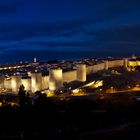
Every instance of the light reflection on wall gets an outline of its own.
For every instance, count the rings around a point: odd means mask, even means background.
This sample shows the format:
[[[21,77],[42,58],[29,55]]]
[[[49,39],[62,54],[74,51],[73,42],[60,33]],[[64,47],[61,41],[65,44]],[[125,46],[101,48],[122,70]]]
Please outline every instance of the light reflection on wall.
[[[84,64],[79,64],[77,67],[77,80],[80,81],[85,82],[86,80],[86,65]]]
[[[9,90],[12,89],[11,83],[11,79],[7,79],[9,80],[5,79],[4,82],[4,88],[9,89]]]
[[[35,92],[39,90],[39,91],[42,90],[42,74],[40,73],[32,73],[31,78],[31,79],[32,92]]]
[[[12,75],[11,80],[12,91],[17,93],[21,84],[21,76],[13,76]]]
[[[4,88],[4,76],[2,76],[4,75],[0,76],[0,88]]]
[[[106,61],[104,62],[105,68],[105,70],[108,70],[108,61]]]
[[[126,57],[124,60],[124,67],[127,68],[128,64],[128,59]]]
[[[58,89],[62,87],[62,69],[51,69],[49,72],[49,90],[53,91]]]
[[[27,78],[29,79],[22,79],[21,81],[25,88],[25,90],[30,91],[31,91],[31,79]]]
[[[72,71],[64,72],[62,76],[63,76],[63,82],[68,82],[69,84],[69,82],[77,80],[77,70]]]
[[[42,87],[43,91],[44,89],[48,89],[49,85],[49,76],[43,76],[42,79]]]
[[[128,64],[129,66],[136,67],[137,66],[137,62],[135,61],[129,61]]]

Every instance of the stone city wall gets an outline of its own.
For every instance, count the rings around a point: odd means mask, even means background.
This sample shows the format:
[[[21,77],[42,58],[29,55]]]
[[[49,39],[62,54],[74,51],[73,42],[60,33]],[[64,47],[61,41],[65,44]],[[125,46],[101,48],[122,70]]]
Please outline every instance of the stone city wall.
[[[116,60],[112,61],[108,61],[108,64],[107,62],[105,66],[105,63],[101,63],[96,65],[90,66],[87,67],[87,75],[91,74],[92,73],[97,73],[95,72],[100,71],[106,69],[106,67],[110,68],[114,67],[123,66],[124,64],[124,60]],[[109,66],[106,66],[107,65]]]
[[[108,61],[108,67],[110,68],[114,67],[123,66],[124,64],[124,60],[116,60],[112,61]]]
[[[4,80],[4,88],[8,89],[12,89],[11,80]]]
[[[43,76],[42,79],[42,90],[48,89],[49,87],[49,76]]]
[[[91,74],[92,73],[96,73],[96,72],[104,69],[105,68],[104,63],[100,63],[102,64],[92,65],[94,66],[88,66],[87,69],[87,75]]]
[[[21,83],[24,85],[25,89],[25,90],[30,91],[31,91],[32,87],[31,89],[31,79],[29,78],[25,79],[21,79]]]
[[[74,71],[64,72],[63,75],[63,82],[69,82],[77,80],[77,71],[75,69]]]
[[[41,73],[33,73],[31,76],[31,78],[25,79],[21,79],[21,85],[22,83],[25,87],[25,90],[35,92],[35,90],[38,90],[43,89],[41,90],[48,89],[49,87],[49,76],[42,76]],[[86,72],[86,75],[88,75],[92,73],[97,73],[95,72],[99,71],[113,67],[123,66],[124,64],[124,60],[116,60],[112,61],[106,61],[102,63],[95,65],[86,67],[86,70],[82,72]],[[62,83],[67,82],[67,83],[77,80],[77,70],[72,70],[74,71],[70,71],[62,73]],[[4,83],[4,88],[11,89],[13,89],[12,85],[12,80],[6,80],[5,78]],[[20,84],[16,84],[16,87],[14,89],[15,91],[16,89],[18,93],[18,90],[17,85],[20,86],[18,85]],[[13,86],[15,86],[15,81],[14,83],[13,81]],[[54,79],[55,81],[55,78]]]

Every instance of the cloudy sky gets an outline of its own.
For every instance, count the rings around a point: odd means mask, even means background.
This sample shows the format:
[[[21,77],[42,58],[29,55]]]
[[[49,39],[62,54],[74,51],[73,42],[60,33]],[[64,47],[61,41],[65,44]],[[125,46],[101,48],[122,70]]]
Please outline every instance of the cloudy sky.
[[[24,60],[31,60],[34,56],[41,60],[54,59],[71,59],[90,56],[90,57],[99,56],[104,56],[111,55],[109,56],[130,55],[133,53],[140,54],[140,0],[5,0],[1,0],[0,4],[0,63],[13,62]]]

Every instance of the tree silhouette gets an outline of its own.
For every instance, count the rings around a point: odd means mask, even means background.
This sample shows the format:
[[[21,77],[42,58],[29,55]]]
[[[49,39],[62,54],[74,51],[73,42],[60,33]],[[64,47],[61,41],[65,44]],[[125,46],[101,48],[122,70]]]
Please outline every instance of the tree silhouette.
[[[19,104],[21,107],[25,107],[27,99],[26,98],[26,91],[24,85],[21,85],[19,88],[18,97],[19,95]]]
[[[47,98],[46,99],[46,94],[42,94],[40,91],[36,91],[35,94],[36,95],[38,96],[37,100],[35,102],[35,106],[38,107],[45,107],[46,106],[46,102]]]

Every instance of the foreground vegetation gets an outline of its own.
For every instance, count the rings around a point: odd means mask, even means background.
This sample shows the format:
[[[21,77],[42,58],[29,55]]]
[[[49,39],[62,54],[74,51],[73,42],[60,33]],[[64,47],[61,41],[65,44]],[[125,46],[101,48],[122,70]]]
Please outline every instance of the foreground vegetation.
[[[120,138],[129,139],[135,139],[140,136],[139,130],[140,124],[140,102],[136,100],[136,95],[140,94],[140,93],[135,94],[123,93],[104,95],[93,96],[75,97],[70,98],[62,99],[58,97],[47,98],[44,94],[39,93],[41,92],[36,92],[36,98],[33,102],[22,86],[19,92],[19,106],[4,106],[0,108],[0,116],[1,124],[0,139],[31,139],[67,139],[97,139],[101,138],[106,139],[116,139]]]

